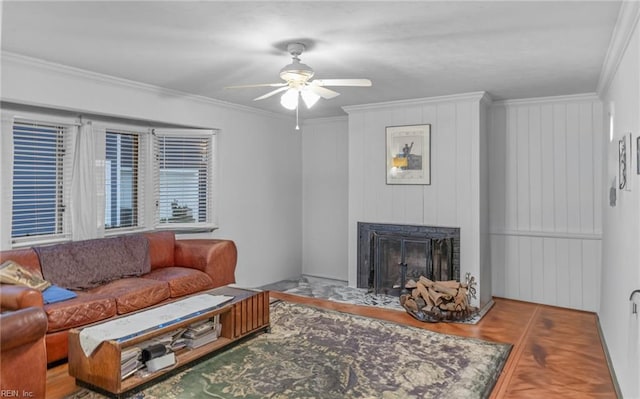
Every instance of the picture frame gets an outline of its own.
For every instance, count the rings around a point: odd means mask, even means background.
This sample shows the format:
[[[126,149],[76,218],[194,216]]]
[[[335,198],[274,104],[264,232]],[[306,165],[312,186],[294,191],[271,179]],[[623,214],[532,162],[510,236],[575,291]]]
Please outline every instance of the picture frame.
[[[622,135],[624,136],[618,141],[619,149],[618,147],[619,153],[619,169],[618,184],[618,188],[621,190],[625,189],[627,184],[627,152],[626,139],[626,135]]]
[[[633,136],[631,132],[627,133],[628,138],[628,142],[627,152],[626,158],[627,156],[626,170],[627,168],[627,179],[626,190],[630,192],[633,184],[631,177],[633,172],[633,164],[634,160],[633,153]]]
[[[431,185],[431,179],[430,166],[431,128],[430,124],[416,125],[392,126],[386,127],[386,185]]]
[[[637,174],[640,175],[640,137],[639,135],[636,139],[636,164]]]

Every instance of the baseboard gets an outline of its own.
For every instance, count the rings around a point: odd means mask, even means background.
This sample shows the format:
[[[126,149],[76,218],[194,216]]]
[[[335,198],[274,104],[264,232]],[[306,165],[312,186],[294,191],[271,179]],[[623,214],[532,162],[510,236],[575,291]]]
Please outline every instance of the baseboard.
[[[596,317],[598,332],[603,350],[613,384],[616,392],[616,396],[619,398],[623,398],[622,394],[615,372],[613,365],[608,348],[606,342],[604,338],[604,334],[600,322],[599,317],[596,313]]]

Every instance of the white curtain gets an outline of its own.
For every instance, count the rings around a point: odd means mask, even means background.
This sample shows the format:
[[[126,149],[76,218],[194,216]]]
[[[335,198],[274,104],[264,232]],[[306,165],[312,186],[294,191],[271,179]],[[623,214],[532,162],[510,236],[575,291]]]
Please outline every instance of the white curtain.
[[[74,149],[70,207],[72,224],[73,240],[80,240],[101,237],[104,231],[104,210],[102,204],[104,200],[104,167],[103,162],[104,156],[99,154],[100,148],[104,148],[104,131],[93,127],[91,122],[83,122],[74,141]]]
[[[7,114],[3,113],[0,129],[0,180],[3,184],[3,188],[0,192],[0,207],[3,211],[0,214],[0,249],[4,250],[11,248],[12,201],[13,173],[13,117]]]

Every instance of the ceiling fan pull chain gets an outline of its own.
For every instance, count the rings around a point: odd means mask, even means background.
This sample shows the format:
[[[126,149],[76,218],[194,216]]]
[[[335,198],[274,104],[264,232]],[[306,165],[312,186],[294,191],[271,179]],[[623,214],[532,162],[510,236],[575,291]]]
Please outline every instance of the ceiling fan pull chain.
[[[296,107],[296,125],[295,130],[300,130],[298,121],[298,117],[299,107]]]

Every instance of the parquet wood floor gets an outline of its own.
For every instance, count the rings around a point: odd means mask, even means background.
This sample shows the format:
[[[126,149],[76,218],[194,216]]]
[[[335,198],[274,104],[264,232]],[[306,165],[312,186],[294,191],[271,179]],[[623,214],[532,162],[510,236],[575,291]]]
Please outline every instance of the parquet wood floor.
[[[491,398],[581,398],[617,398],[616,390],[606,359],[595,314],[567,309],[497,298],[493,307],[477,325],[451,323],[421,323],[404,312],[332,302],[320,299],[303,297],[272,291],[270,297],[382,319],[444,333],[514,344],[512,351],[492,393]],[[66,364],[49,369],[47,377],[47,399],[60,399],[78,389],[73,378],[68,376]]]

